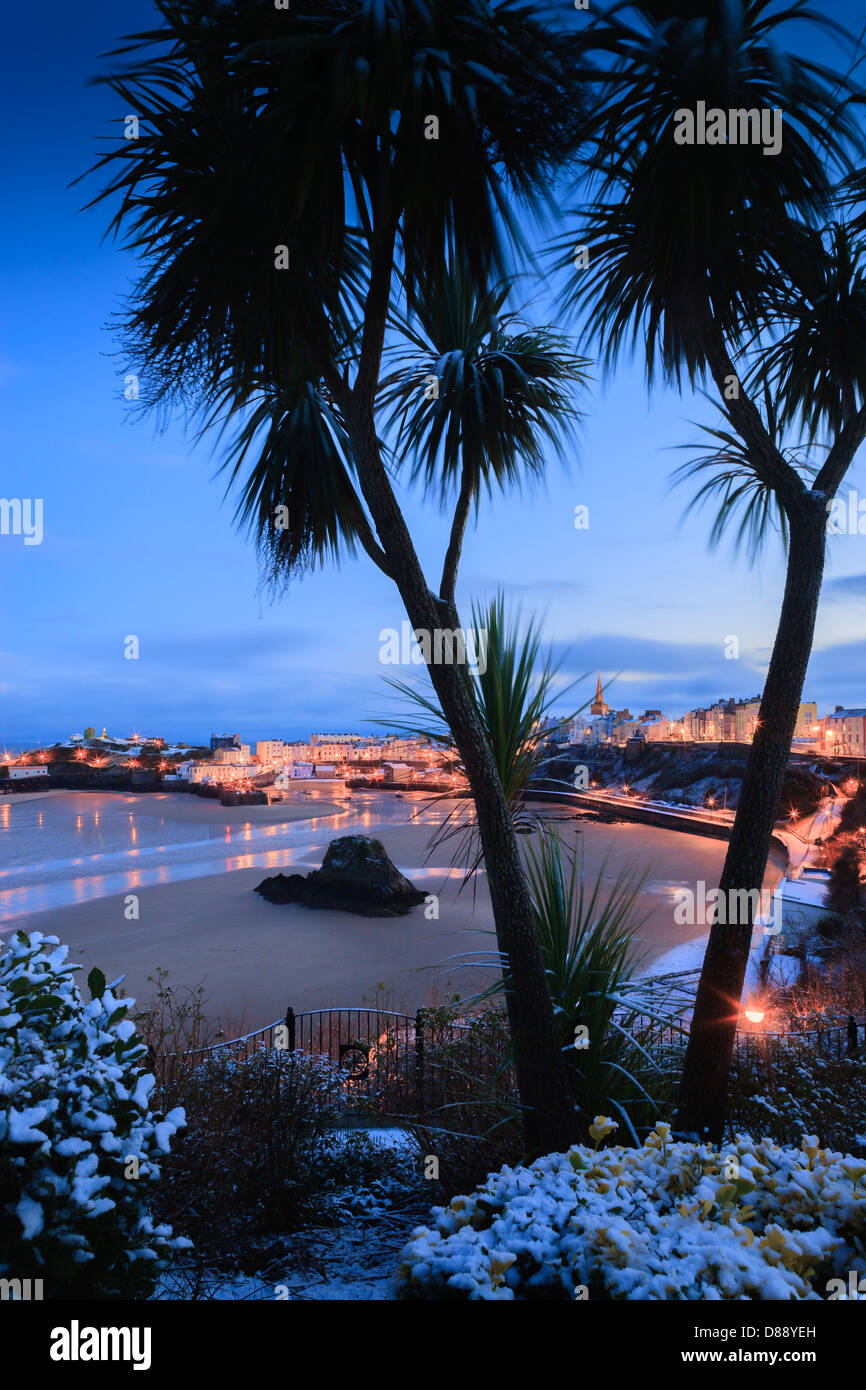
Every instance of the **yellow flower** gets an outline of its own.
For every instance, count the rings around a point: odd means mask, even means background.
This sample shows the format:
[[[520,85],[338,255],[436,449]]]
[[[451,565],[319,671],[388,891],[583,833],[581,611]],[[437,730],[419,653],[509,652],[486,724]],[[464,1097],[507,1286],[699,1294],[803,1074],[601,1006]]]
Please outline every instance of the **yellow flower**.
[[[503,1277],[505,1273],[516,1260],[516,1256],[509,1252],[499,1255],[495,1255],[490,1258],[490,1269],[492,1277],[491,1283],[493,1288],[498,1287],[503,1281]]]
[[[596,1147],[605,1138],[610,1134],[619,1128],[619,1124],[599,1114],[589,1129],[589,1134],[593,1138]]]

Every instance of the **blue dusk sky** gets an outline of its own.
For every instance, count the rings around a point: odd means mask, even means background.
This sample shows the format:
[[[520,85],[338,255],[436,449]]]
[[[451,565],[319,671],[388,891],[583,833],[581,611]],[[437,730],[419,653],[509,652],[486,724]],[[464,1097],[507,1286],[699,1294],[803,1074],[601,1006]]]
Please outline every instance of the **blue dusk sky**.
[[[406,673],[379,664],[380,634],[406,618],[396,590],[363,554],[298,580],[278,602],[260,590],[255,551],[236,529],[210,443],[195,445],[178,420],[158,434],[152,421],[132,418],[121,391],[123,370],[108,325],[137,270],[131,257],[103,238],[106,208],[80,211],[97,184],[70,186],[118,131],[125,109],[105,87],[87,85],[120,35],[152,26],[156,10],[145,0],[16,6],[6,15],[2,82],[5,216],[0,224],[0,377],[4,497],[44,499],[43,543],[27,546],[22,536],[0,535],[0,745],[54,741],[92,725],[192,741],[224,729],[248,738],[303,735],[311,729],[360,729],[392,707],[383,676]],[[563,712],[593,696],[596,669],[617,680],[607,693],[616,707],[659,708],[671,716],[720,696],[749,696],[761,690],[785,578],[781,543],[772,543],[752,570],[726,541],[718,552],[708,550],[709,512],[684,513],[690,493],[668,481],[697,418],[714,424],[715,412],[704,400],[661,390],[648,400],[640,364],[624,365],[607,380],[596,370],[577,453],[568,469],[553,461],[542,487],[485,501],[467,541],[458,596],[466,622],[470,602],[502,588],[527,613],[538,614],[566,681],[592,673],[562,705]],[[866,535],[841,535],[831,539],[816,644],[804,693],[824,713],[837,703],[866,705]],[[438,582],[448,525],[435,503],[415,493],[403,498],[423,561]],[[859,32],[866,18],[866,4],[835,0],[830,12]],[[866,451],[862,451],[847,484],[866,500]],[[140,660],[124,660],[124,639],[133,633],[140,641]],[[589,506],[589,530],[574,527],[576,506]],[[739,638],[739,660],[725,659],[725,641]]]

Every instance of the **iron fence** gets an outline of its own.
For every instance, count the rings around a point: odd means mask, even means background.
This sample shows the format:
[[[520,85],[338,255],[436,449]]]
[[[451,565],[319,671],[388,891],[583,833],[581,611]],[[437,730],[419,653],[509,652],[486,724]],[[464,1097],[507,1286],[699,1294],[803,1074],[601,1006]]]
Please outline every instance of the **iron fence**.
[[[346,1114],[373,1114],[385,1117],[411,1116],[470,1099],[478,1090],[479,1078],[493,1079],[492,1090],[503,1099],[509,1099],[515,1089],[510,1067],[501,1065],[508,1048],[508,1029],[487,1015],[483,1027],[476,1022],[454,1022],[437,1011],[420,1009],[413,1015],[371,1007],[327,1009],[298,1012],[289,1007],[284,1018],[235,1039],[224,1040],[193,1053],[175,1054],[173,1058],[187,1070],[215,1058],[242,1062],[263,1050],[294,1053],[328,1061],[333,1067],[334,1089]]]
[[[509,1038],[506,1020],[489,1011],[482,1020],[455,1021],[440,1011],[420,1009],[414,1015],[370,1007],[313,1010],[297,1013],[290,1006],[283,1018],[239,1038],[219,1042],[194,1054],[177,1055],[187,1065],[215,1057],[242,1061],[263,1050],[285,1051],[327,1060],[333,1066],[334,1086],[343,1113],[396,1118],[423,1114],[476,1099],[482,1086],[487,1094],[507,1104],[517,1098],[513,1070],[508,1064]],[[657,978],[634,1006],[622,1006],[613,1017],[625,1040],[656,1069],[673,1075],[682,1068],[694,998],[692,985],[698,971]],[[731,1071],[736,1077],[749,1078],[806,1048],[834,1061],[859,1054],[866,1037],[866,1021],[849,1016],[813,1028],[780,1032],[737,1030]]]

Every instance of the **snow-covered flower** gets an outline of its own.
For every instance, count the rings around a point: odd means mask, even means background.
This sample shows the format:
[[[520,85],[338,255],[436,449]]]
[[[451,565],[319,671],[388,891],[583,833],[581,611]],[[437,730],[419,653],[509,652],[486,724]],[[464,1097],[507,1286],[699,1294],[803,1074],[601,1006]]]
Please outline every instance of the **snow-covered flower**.
[[[604,1116],[600,1115],[595,1117],[594,1123],[589,1128],[590,1137],[594,1140],[596,1147],[610,1134],[619,1128],[619,1124]]]
[[[739,1134],[721,1153],[706,1145],[671,1141],[669,1128],[658,1126],[641,1148],[576,1146],[567,1153],[547,1155],[527,1167],[505,1168],[491,1175],[472,1194],[454,1199],[448,1208],[433,1208],[430,1226],[415,1232],[402,1255],[398,1287],[402,1298],[532,1299],[557,1297],[573,1299],[576,1288],[586,1287],[590,1299],[823,1299],[828,1272],[846,1278],[850,1269],[866,1274],[866,1191],[861,1180],[863,1165],[818,1146],[809,1135],[800,1150]],[[734,1158],[737,1179],[726,1178]],[[597,1127],[604,1132],[607,1121],[598,1116]]]

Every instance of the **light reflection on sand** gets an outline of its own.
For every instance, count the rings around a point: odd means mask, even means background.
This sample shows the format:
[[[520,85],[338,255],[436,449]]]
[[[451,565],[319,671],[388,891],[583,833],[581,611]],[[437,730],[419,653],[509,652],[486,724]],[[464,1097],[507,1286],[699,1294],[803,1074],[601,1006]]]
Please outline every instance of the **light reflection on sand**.
[[[338,830],[343,833],[406,823],[412,816],[416,822],[436,824],[444,817],[443,809],[417,806],[380,795],[374,811],[365,799],[364,810],[340,805],[333,814],[268,823],[248,820],[226,823],[219,803],[204,801],[190,807],[191,797],[160,797],[165,814],[154,816],[153,797],[104,794],[64,793],[37,811],[25,802],[3,806],[3,821],[15,834],[0,840],[0,925],[5,925],[24,915],[128,892],[133,889],[253,868],[279,871],[295,865],[306,869],[320,862],[320,850]],[[47,817],[51,856],[46,856],[47,840],[31,841],[28,832]],[[326,794],[313,794],[303,804],[305,809],[319,799],[331,804]],[[243,841],[245,853],[231,853],[233,844]],[[191,820],[190,809],[198,816],[200,807],[205,820]],[[93,852],[73,853],[79,846]],[[439,874],[450,875],[444,865]]]

